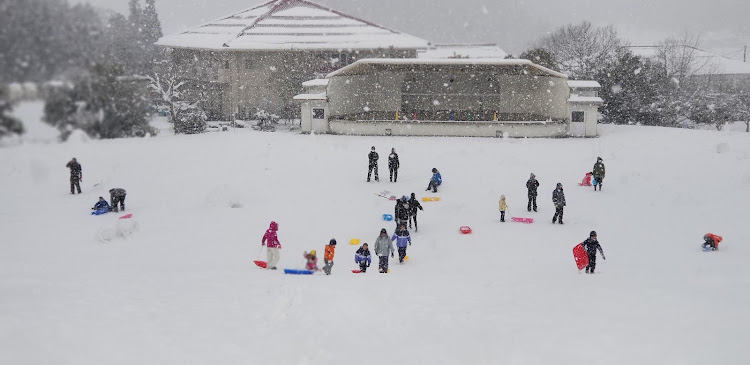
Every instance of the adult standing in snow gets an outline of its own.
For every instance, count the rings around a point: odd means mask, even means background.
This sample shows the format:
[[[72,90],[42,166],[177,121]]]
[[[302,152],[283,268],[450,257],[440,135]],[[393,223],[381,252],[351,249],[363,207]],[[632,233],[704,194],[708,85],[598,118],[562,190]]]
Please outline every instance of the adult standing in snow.
[[[530,213],[533,207],[534,212],[537,212],[537,203],[536,199],[538,194],[537,195],[537,190],[539,186],[539,182],[537,181],[534,173],[531,173],[529,179],[526,184],[528,192],[528,202],[527,209]]]
[[[581,243],[588,256],[588,264],[585,269],[585,272],[593,274],[596,266],[596,251],[598,250],[602,256],[603,259],[606,260],[601,246],[598,242],[597,238],[597,234],[594,230],[590,232],[590,237]]]
[[[427,188],[426,191],[433,190],[433,194],[437,192],[437,186],[441,185],[442,183],[442,179],[441,175],[437,169],[436,168],[432,168],[432,170],[431,170],[433,174],[430,180]]]
[[[392,148],[390,155],[388,157],[388,163],[390,174],[390,181],[393,182],[397,182],[398,171],[399,165],[399,161],[398,154],[395,152],[395,148]]]
[[[553,217],[552,223],[554,223],[559,219],[559,224],[563,224],[563,211],[566,204],[563,188],[561,183],[557,183],[556,188],[553,192],[552,196],[552,200],[555,207],[555,214]]]
[[[369,154],[368,153],[368,158],[369,162],[368,169],[367,182],[370,182],[372,172],[374,171],[374,175],[375,181],[379,181],[378,170],[378,164],[379,156],[375,149],[373,145]]]
[[[375,253],[379,258],[379,273],[388,273],[388,256],[394,257],[394,248],[391,240],[388,236],[386,228],[382,228],[374,246]]]
[[[280,257],[280,253],[281,245],[277,237],[278,224],[274,221],[271,221],[269,227],[266,231],[262,239],[262,246],[267,246],[267,269],[275,270]]]
[[[604,176],[605,178],[605,167],[603,161],[601,157],[597,157],[597,161],[594,166],[592,172],[594,179],[594,190],[596,191],[598,185],[600,192],[602,187],[603,181]]]
[[[416,198],[414,192],[412,192],[410,198],[408,202],[409,206],[409,228],[413,227],[412,226],[412,219],[413,219],[415,231],[418,232],[417,217],[418,210],[423,210],[423,208],[419,202]]]
[[[71,194],[75,194],[74,188],[77,189],[78,194],[82,193],[81,192],[80,182],[82,181],[82,166],[78,163],[76,158],[72,158],[72,160],[67,163],[66,167],[70,169],[70,190]]]
[[[392,235],[391,241],[396,240],[396,244],[399,255],[399,262],[402,264],[406,255],[407,243],[410,247],[411,241],[410,234],[406,228],[405,224],[401,224],[397,230],[395,231],[393,237]]]
[[[408,221],[409,215],[409,204],[406,196],[402,196],[401,198],[396,201],[394,215],[396,223],[396,229],[403,224],[405,225]]]
[[[114,212],[118,212],[118,204],[120,205],[120,209],[124,211],[125,209],[124,203],[126,196],[126,190],[121,188],[114,188],[109,190],[110,196],[111,206]]]

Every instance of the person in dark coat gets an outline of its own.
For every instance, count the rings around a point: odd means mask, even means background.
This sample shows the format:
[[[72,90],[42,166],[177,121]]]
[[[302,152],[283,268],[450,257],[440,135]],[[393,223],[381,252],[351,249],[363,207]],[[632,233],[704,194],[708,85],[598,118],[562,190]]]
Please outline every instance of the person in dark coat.
[[[592,172],[594,180],[594,190],[596,191],[598,185],[600,191],[601,191],[604,175],[605,177],[605,167],[602,158],[598,157],[596,162],[593,168]]]
[[[563,188],[561,183],[557,183],[556,189],[553,191],[552,198],[553,203],[555,207],[555,214],[553,217],[552,223],[554,223],[559,219],[559,224],[563,224],[563,211],[566,204]]]
[[[124,211],[125,209],[124,203],[126,195],[126,191],[121,188],[114,188],[109,190],[111,198],[111,206],[114,212],[118,212],[118,202],[120,206],[120,209]]]
[[[413,218],[415,232],[418,232],[417,217],[418,210],[423,210],[423,208],[419,202],[416,198],[413,191],[410,198],[408,202],[409,206],[409,228],[412,228],[412,220]]]
[[[594,230],[590,232],[590,237],[581,243],[588,256],[588,264],[585,269],[585,272],[593,274],[596,266],[596,251],[598,250],[602,256],[603,259],[606,260],[602,249],[597,239],[597,234]]]
[[[400,163],[399,165],[399,160],[398,155],[395,151],[395,148],[391,148],[393,149],[388,157],[388,163],[390,174],[390,181],[393,182],[397,182],[398,170]]]
[[[77,162],[76,158],[72,158],[72,160],[67,163],[66,167],[70,169],[70,190],[71,194],[75,194],[74,188],[77,189],[78,194],[82,193],[81,192],[80,182],[82,181],[82,169],[81,165]]]
[[[402,225],[406,225],[408,221],[409,217],[409,204],[407,198],[403,196],[396,201],[394,215],[396,224],[396,228]]]
[[[373,146],[370,153],[368,154],[368,158],[369,162],[368,169],[367,182],[370,182],[372,172],[374,171],[374,175],[375,181],[379,181],[378,170],[378,164],[379,156],[377,152],[375,151],[375,147]]]
[[[529,179],[526,184],[528,192],[528,202],[527,209],[530,213],[533,207],[534,212],[537,212],[537,200],[536,202],[537,194],[537,190],[539,186],[539,182],[537,181],[534,173],[531,173]]]
[[[90,209],[95,210],[106,209],[107,211],[111,211],[112,209],[105,199],[103,197],[99,197],[99,198],[98,202]]]

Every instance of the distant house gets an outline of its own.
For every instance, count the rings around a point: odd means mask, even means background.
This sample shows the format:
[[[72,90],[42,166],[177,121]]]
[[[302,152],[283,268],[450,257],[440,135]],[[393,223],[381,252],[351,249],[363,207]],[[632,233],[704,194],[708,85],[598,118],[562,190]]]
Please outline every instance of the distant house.
[[[692,55],[692,62],[690,66],[693,80],[697,85],[701,85],[707,88],[711,92],[725,94],[737,94],[743,92],[750,92],[750,63],[730,59],[720,55],[689,46],[682,46],[680,53]],[[629,46],[628,49],[634,54],[643,58],[654,59],[658,57],[660,48],[659,46]]]
[[[182,78],[188,82],[189,99],[200,102],[211,119],[253,118],[256,111],[263,110],[286,117],[297,117],[300,107],[291,98],[302,91],[302,81],[319,77],[363,58],[417,58],[417,52],[429,48],[429,43],[425,40],[406,34],[336,11],[306,0],[274,0],[218,19],[181,33],[163,37],[156,44],[171,49],[171,59]]]
[[[476,59],[483,59],[487,58],[498,59],[502,59],[509,55],[495,44],[435,44],[424,50],[419,50],[417,57],[424,59],[444,59],[453,58]]]
[[[564,137],[569,135],[571,115],[581,120],[580,136],[596,136],[597,108],[601,101],[596,95],[597,83],[569,82],[566,76],[533,63],[529,60],[509,59],[362,59],[331,73],[323,80],[312,80],[304,84],[308,91],[295,97],[301,104],[302,132],[365,135],[524,137]]]

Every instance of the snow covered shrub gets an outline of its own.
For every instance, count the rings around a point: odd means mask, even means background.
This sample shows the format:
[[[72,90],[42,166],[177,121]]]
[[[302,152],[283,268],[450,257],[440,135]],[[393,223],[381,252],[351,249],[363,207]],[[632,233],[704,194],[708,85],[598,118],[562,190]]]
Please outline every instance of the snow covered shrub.
[[[255,129],[263,131],[275,131],[276,127],[278,124],[280,118],[277,115],[269,113],[263,110],[259,110],[255,115],[258,120],[258,122],[254,128]]]
[[[202,133],[206,130],[207,126],[206,122],[207,118],[206,114],[201,109],[194,105],[189,105],[183,104],[176,113],[176,118],[173,122],[174,130],[176,134],[193,134]]]
[[[0,137],[14,134],[19,135],[25,132],[22,123],[8,114],[12,111],[12,106],[9,100],[5,99],[5,94],[4,88],[0,87]]]

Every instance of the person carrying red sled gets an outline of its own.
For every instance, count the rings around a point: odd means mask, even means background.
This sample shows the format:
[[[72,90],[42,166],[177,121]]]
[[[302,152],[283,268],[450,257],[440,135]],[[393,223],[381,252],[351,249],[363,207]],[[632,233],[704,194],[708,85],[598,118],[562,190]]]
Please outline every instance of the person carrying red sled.
[[[722,237],[711,233],[708,233],[704,235],[704,241],[703,246],[704,250],[708,251],[709,250],[713,251],[718,250],[718,244],[722,241]]]
[[[582,242],[582,245],[588,256],[588,264],[585,269],[585,272],[588,273],[593,274],[596,266],[596,251],[598,250],[605,261],[606,259],[602,249],[597,239],[597,235],[596,231],[591,231],[589,238]]]

